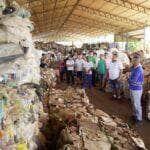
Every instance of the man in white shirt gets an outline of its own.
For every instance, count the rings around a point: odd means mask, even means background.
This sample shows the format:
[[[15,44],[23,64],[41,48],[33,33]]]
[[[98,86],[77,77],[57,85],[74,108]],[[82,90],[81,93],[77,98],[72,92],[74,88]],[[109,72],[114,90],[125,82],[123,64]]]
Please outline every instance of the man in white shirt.
[[[69,85],[71,83],[73,86],[74,82],[74,61],[72,57],[73,56],[69,56],[67,62],[66,60],[67,74],[67,81]]]
[[[119,61],[118,60],[118,54],[117,52],[113,52],[112,56],[112,60],[109,65],[108,69],[109,77],[109,82],[113,91],[113,98],[118,99],[122,98],[120,96],[120,84],[119,82],[120,78],[123,68],[123,66],[121,62]]]
[[[81,83],[83,76],[83,70],[84,60],[82,59],[82,55],[80,55],[82,54],[78,55],[78,57],[75,62],[75,70],[77,74],[77,83]]]
[[[84,70],[84,77],[83,88],[91,88],[92,86],[92,71],[93,65],[91,61],[90,63],[88,58],[86,58],[83,66]]]

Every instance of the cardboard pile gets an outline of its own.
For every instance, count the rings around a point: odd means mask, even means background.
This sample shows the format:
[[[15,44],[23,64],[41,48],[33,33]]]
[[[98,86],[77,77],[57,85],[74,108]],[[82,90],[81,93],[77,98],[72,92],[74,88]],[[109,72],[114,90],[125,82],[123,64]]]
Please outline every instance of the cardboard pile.
[[[144,143],[140,138],[139,135],[129,128],[129,126],[120,119],[114,116],[110,116],[104,112],[98,109],[94,109],[93,105],[89,103],[89,99],[86,94],[85,90],[76,88],[69,87],[65,90],[56,89],[51,85],[53,85],[54,77],[53,75],[48,75],[48,69],[42,70],[43,82],[45,86],[43,86],[43,93],[44,91],[43,101],[46,101],[47,108],[49,113],[49,123],[48,128],[46,134],[46,138],[49,142],[49,149],[55,148],[60,150],[69,149],[74,150],[78,149],[97,150],[123,149],[126,150],[140,148],[146,149]],[[52,70],[49,72],[53,72]]]
[[[103,150],[109,150],[113,148],[120,149],[125,149],[127,150],[132,149],[136,149],[137,147],[141,147],[145,149],[144,143],[140,144],[135,142],[133,139],[142,141],[137,133],[130,129],[129,126],[120,119],[113,116],[113,118],[104,112],[98,109],[95,110],[89,102],[89,100],[84,90],[82,89],[76,89],[69,87],[65,91],[60,90],[52,89],[49,98],[49,102],[50,120],[58,120],[57,124],[63,124],[64,127],[59,134],[59,137],[57,143],[57,148],[62,150],[66,148],[75,149],[79,149],[98,150],[102,149]]]

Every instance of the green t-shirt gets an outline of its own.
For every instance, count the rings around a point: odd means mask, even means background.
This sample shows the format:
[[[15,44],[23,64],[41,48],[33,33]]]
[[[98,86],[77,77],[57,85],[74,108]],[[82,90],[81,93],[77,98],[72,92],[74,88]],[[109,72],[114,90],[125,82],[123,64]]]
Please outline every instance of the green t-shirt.
[[[98,73],[102,74],[106,74],[106,65],[104,60],[100,59],[98,62]]]
[[[88,56],[89,63],[90,62],[92,62],[95,69],[96,67],[96,60],[94,56]]]

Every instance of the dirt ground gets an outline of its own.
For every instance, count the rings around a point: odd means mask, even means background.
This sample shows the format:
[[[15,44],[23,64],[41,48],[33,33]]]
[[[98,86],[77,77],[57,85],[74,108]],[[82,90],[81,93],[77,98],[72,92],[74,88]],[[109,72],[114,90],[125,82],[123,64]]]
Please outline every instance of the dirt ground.
[[[132,114],[131,105],[130,106],[130,101],[125,99],[119,100],[112,100],[111,98],[111,94],[109,93],[100,92],[97,87],[95,88],[93,88],[91,92],[91,90],[86,90],[87,93],[89,97],[90,101],[94,106],[96,108],[98,108],[104,111],[110,115],[111,116],[115,115],[116,116],[122,119],[129,124],[130,127],[134,129],[140,134],[144,141],[148,150],[150,150],[150,121],[148,121],[145,119],[143,119],[143,125],[136,127],[134,123],[130,120],[130,118]],[[57,85],[57,87],[58,88],[64,89],[67,88],[67,85],[65,84],[61,84]],[[143,116],[145,115],[143,112]]]
[[[146,145],[147,149],[149,149],[150,150],[150,121],[147,121],[144,117],[143,121],[143,125],[139,126],[140,127],[135,126],[135,125],[129,118],[131,117],[132,113],[130,102],[130,101],[125,99],[119,100],[112,100],[111,97],[112,97],[110,93],[107,93],[101,92],[97,89],[99,88],[95,88],[91,91],[87,90],[87,92],[89,96],[91,103],[96,107],[94,108],[98,108],[104,111],[110,115],[110,116],[114,115],[122,119],[129,124],[130,127],[133,128],[140,134],[144,141]],[[143,111],[143,118],[145,115],[144,110]],[[144,104],[143,103],[143,107],[144,109]]]

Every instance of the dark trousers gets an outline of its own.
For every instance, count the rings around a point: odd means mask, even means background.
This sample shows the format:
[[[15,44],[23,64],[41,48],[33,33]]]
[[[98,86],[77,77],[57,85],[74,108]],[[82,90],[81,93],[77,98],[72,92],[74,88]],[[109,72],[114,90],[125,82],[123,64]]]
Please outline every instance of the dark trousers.
[[[70,70],[67,70],[67,81],[68,85],[69,83],[74,84],[74,71]]]
[[[92,74],[84,74],[84,77],[83,88],[92,88]]]
[[[95,86],[96,80],[96,69],[93,69],[92,72],[92,85]]]
[[[66,69],[64,68],[62,68],[60,72],[60,81],[63,81],[64,80],[64,76],[66,72]]]
[[[103,87],[104,76],[106,75],[103,74],[99,74],[100,87],[101,90]]]

